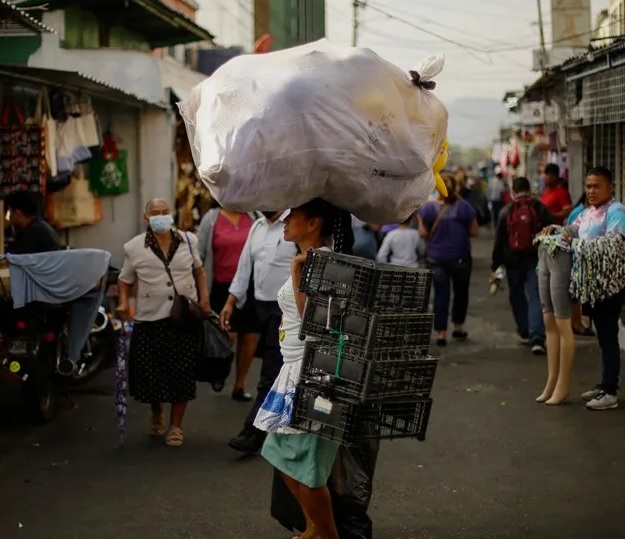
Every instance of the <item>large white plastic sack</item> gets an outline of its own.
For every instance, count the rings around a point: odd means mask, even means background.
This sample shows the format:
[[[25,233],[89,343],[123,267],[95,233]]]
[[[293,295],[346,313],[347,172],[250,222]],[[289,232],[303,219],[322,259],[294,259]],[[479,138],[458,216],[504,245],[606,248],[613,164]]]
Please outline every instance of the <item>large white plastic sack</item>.
[[[223,206],[236,211],[279,210],[298,206],[316,197],[321,197],[367,221],[380,223],[405,219],[429,197],[435,185],[431,168],[446,137],[448,116],[445,106],[432,92],[414,84],[407,74],[369,49],[340,46],[323,39],[303,46],[270,53],[235,57],[222,66],[208,79],[193,89],[190,97],[178,105],[185,123],[199,175],[212,194]],[[421,82],[431,81],[443,68],[443,57],[430,57],[417,68]]]

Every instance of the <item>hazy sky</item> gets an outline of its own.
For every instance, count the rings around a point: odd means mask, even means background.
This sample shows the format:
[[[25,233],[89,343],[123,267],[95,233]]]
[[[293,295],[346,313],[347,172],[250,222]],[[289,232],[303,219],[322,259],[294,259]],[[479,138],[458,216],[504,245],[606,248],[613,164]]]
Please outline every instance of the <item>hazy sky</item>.
[[[537,74],[531,72],[532,50],[538,48],[539,38],[537,9],[535,0],[368,0],[369,7],[361,11],[361,25],[358,44],[371,48],[388,60],[407,70],[416,67],[421,59],[432,54],[445,53],[447,65],[438,80],[437,94],[445,100],[463,96],[484,96],[502,98],[505,91],[519,88],[537,78]],[[352,20],[352,0],[326,0],[327,37],[336,42],[351,44]],[[473,53],[382,14],[374,8],[380,9],[408,22],[466,46],[494,51],[490,53]],[[550,0],[542,0],[546,41],[550,42]],[[593,20],[599,10],[606,7],[610,0],[592,0]]]

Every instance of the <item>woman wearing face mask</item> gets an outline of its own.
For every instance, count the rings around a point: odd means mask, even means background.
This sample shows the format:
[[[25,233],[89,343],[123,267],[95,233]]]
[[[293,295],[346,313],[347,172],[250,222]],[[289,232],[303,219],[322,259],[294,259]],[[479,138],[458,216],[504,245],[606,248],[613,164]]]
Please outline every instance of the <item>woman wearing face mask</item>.
[[[182,420],[189,400],[193,400],[196,394],[195,375],[197,343],[193,337],[183,333],[174,324],[170,316],[175,294],[179,294],[199,303],[203,311],[210,312],[206,280],[197,249],[197,239],[194,235],[173,230],[173,218],[169,204],[165,200],[155,199],[148,203],[145,216],[148,226],[147,231],[135,237],[124,245],[125,259],[119,278],[119,313],[127,320],[130,306],[129,300],[131,289],[136,285],[135,323],[129,352],[129,391],[137,402],[152,404],[151,436],[163,436],[167,430],[163,403],[171,403],[170,424],[166,439],[168,446],[180,446],[183,442]]]

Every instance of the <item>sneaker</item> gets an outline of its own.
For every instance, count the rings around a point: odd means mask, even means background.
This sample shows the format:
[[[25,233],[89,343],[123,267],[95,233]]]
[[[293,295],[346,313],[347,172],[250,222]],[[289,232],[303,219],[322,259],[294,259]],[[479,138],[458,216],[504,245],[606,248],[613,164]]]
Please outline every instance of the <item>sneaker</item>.
[[[531,347],[531,351],[533,355],[541,356],[546,355],[546,349],[544,345],[540,343],[534,343]]]
[[[606,391],[601,391],[600,394],[586,404],[586,408],[590,410],[605,410],[614,409],[618,407],[618,399],[616,395],[612,395],[605,392]]]
[[[582,393],[581,397],[583,401],[588,402],[593,400],[597,398],[602,392],[601,388],[596,388]]]
[[[518,341],[520,345],[526,346],[530,344],[530,339],[527,337],[519,337],[519,341]]]

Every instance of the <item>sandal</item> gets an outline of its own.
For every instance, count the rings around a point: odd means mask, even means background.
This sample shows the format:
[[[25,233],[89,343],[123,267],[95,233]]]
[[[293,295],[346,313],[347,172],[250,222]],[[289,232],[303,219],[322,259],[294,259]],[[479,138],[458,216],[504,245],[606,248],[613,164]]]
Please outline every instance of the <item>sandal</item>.
[[[166,439],[166,445],[174,447],[181,446],[183,443],[183,432],[181,428],[172,426],[170,429]]]
[[[159,437],[164,435],[166,430],[165,423],[165,415],[162,411],[158,416],[154,415],[152,417],[152,421],[150,429],[150,436]]]

